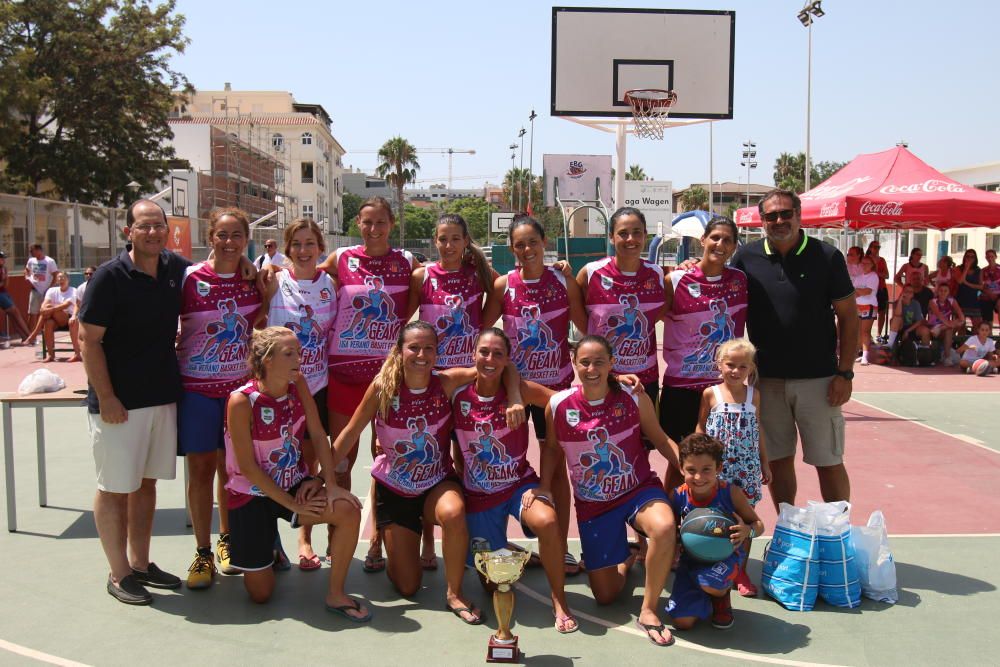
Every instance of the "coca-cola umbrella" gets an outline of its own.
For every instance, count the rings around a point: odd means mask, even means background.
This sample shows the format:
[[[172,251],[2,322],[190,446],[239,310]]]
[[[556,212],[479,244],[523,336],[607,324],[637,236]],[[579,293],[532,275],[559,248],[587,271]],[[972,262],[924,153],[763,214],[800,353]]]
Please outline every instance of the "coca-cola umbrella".
[[[950,179],[928,165],[903,146],[877,153],[861,154],[828,179],[800,196],[802,203],[801,223],[803,227],[898,230],[903,229],[950,229],[960,227],[1000,227],[1000,195],[980,190]],[[756,207],[738,209],[735,222],[742,227],[760,227],[760,217]]]

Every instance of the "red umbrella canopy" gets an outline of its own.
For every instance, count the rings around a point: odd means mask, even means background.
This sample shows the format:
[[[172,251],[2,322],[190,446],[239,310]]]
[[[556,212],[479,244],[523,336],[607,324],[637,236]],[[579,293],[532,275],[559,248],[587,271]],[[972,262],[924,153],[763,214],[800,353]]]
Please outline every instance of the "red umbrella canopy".
[[[802,195],[802,226],[862,229],[899,229],[922,228],[949,229],[957,227],[1000,227],[1000,195],[980,190],[948,178],[921,160],[904,147],[897,147],[883,152],[859,155],[828,179]],[[738,209],[735,220],[741,227],[760,227],[760,219],[757,207]]]

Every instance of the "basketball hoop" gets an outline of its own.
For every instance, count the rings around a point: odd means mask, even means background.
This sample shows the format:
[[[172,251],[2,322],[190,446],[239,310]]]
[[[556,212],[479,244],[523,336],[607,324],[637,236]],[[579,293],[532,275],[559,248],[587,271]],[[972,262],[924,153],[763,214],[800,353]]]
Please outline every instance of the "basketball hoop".
[[[634,120],[634,131],[637,136],[644,138],[661,140],[666,127],[669,114],[672,107],[677,101],[677,95],[673,90],[655,89],[637,89],[627,91],[624,96],[624,101],[632,107]]]

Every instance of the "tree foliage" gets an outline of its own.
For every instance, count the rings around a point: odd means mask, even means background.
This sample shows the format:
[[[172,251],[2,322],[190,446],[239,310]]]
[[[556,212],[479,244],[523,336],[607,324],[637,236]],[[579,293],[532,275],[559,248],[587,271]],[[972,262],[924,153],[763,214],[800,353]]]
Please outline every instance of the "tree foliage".
[[[38,196],[61,197],[88,203],[118,204],[127,193],[126,185],[134,179],[148,190],[165,171],[174,151],[167,143],[172,135],[166,119],[174,103],[173,90],[191,90],[186,77],[170,67],[170,57],[183,51],[188,41],[183,35],[184,16],[175,13],[175,0],[156,5],[149,0],[32,0],[20,2],[0,2],[0,153],[6,161],[6,185],[10,189]]]
[[[773,176],[776,187],[792,190],[801,194],[805,189],[805,154],[801,152],[797,154],[781,153],[775,161]],[[826,180],[843,167],[847,163],[832,161],[821,161],[812,165],[810,172],[811,188]]]
[[[699,210],[707,210],[708,204],[708,192],[703,188],[699,186],[692,186],[682,194],[682,205],[686,211]]]
[[[396,190],[396,200],[398,218],[396,227],[401,239],[406,240],[405,219],[406,206],[404,208],[403,189],[406,184],[413,182],[420,167],[417,157],[417,152],[415,147],[401,136],[395,136],[383,144],[377,154],[379,163],[375,171],[379,177],[386,179],[387,183]]]
[[[639,164],[629,165],[628,170],[625,175],[625,180],[642,181],[649,180],[643,168]]]
[[[444,209],[448,213],[461,215],[468,225],[470,235],[476,243],[483,244],[486,240],[492,208],[485,199],[470,197],[451,200]]]
[[[345,226],[355,222],[364,199],[360,196],[349,192],[342,192],[343,219],[345,222]]]
[[[543,205],[543,197],[542,192],[543,184],[540,176],[533,177],[528,169],[514,168],[506,173],[502,184],[504,201],[511,210],[523,211],[527,210],[530,193],[532,209],[537,209]]]

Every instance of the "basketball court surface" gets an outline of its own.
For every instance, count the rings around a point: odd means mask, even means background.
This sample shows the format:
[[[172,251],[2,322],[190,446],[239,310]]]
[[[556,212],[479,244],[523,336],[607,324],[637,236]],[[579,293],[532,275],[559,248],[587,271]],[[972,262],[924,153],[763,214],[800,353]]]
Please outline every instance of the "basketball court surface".
[[[674,647],[656,648],[633,624],[642,597],[643,571],[637,567],[621,600],[604,608],[594,604],[584,576],[568,579],[568,599],[581,624],[579,633],[556,634],[542,569],[528,569],[517,588],[514,627],[528,665],[619,665],[625,656],[639,664],[665,661],[678,665],[776,664],[781,665],[994,664],[988,621],[1000,612],[1000,575],[993,562],[1000,544],[1000,500],[995,492],[1000,473],[1000,376],[982,378],[960,375],[953,369],[906,369],[874,366],[858,369],[854,398],[847,406],[847,462],[852,482],[852,524],[862,524],[873,509],[884,510],[896,561],[900,601],[894,607],[865,599],[857,610],[836,609],[819,602],[812,612],[789,612],[767,597],[734,599],[736,625],[727,632],[706,626],[678,634]],[[154,591],[154,605],[130,608],[115,601],[103,590],[108,570],[93,524],[94,473],[84,408],[47,410],[48,508],[37,507],[33,414],[27,410],[13,411],[19,532],[0,531],[6,573],[0,580],[4,611],[0,625],[0,664],[293,664],[334,660],[340,664],[480,664],[496,624],[491,602],[471,572],[465,575],[465,591],[488,615],[485,626],[467,626],[445,611],[443,569],[425,574],[423,589],[412,599],[399,599],[383,574],[366,575],[361,569],[370,527],[354,555],[347,590],[369,601],[376,615],[370,625],[358,626],[326,612],[322,604],[329,566],[315,572],[291,571],[279,574],[275,598],[265,607],[249,603],[239,576],[218,576],[209,591]],[[193,555],[193,538],[185,523],[181,478],[160,484],[153,543],[154,561],[182,577]],[[2,352],[5,369],[0,391],[12,391],[21,377],[39,366],[27,348]],[[759,507],[768,535],[755,541],[750,564],[751,577],[759,582],[761,553],[774,526],[775,514],[766,498]],[[819,497],[813,471],[800,465],[799,505]],[[362,453],[352,481],[364,501],[368,494],[370,457]],[[84,381],[80,364],[54,366],[74,387]],[[283,545],[295,557],[295,534],[282,523]],[[316,530],[317,552],[325,550],[325,537]],[[573,522],[570,550],[580,551]]]

